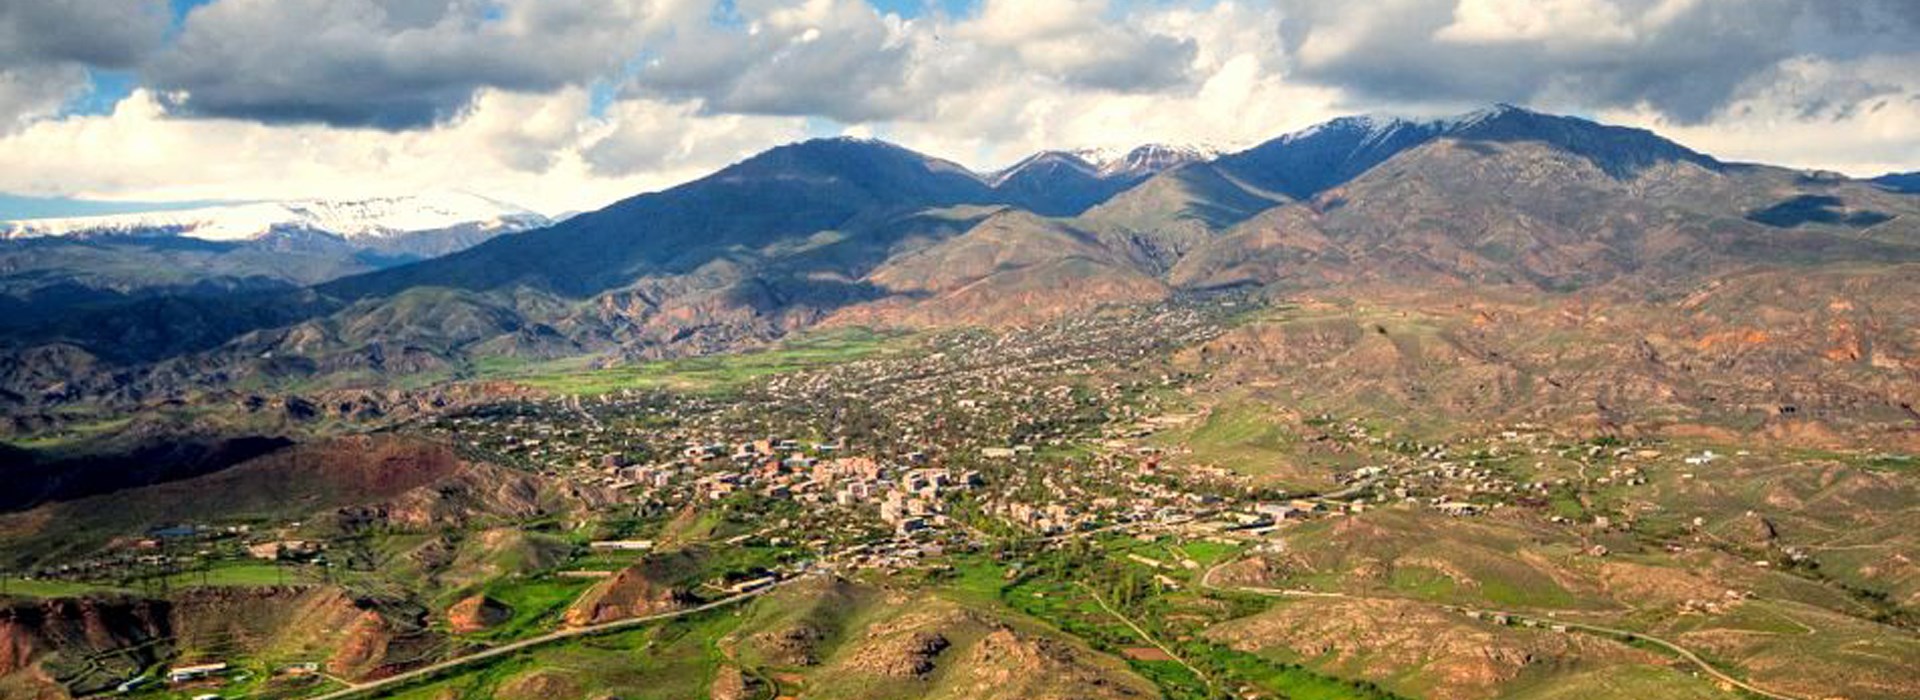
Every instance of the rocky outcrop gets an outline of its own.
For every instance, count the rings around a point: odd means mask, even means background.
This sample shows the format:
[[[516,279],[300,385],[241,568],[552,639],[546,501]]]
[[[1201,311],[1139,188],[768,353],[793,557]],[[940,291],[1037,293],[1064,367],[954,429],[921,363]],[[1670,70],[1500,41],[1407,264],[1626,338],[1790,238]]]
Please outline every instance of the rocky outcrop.
[[[447,610],[446,616],[449,626],[453,631],[461,633],[474,633],[484,631],[509,619],[512,614],[511,607],[484,595],[474,595],[457,602]]]
[[[17,601],[0,608],[0,679],[37,676],[73,695],[101,692],[159,663],[270,649],[290,657],[324,660],[330,673],[349,678],[367,678],[416,664],[435,643],[404,605],[358,598],[334,587],[192,588],[164,600],[125,596]]]
[[[672,583],[673,563],[667,559],[655,558],[627,568],[597,584],[579,599],[565,614],[566,623],[571,626],[586,626],[673,611],[689,607],[696,599],[686,590]]]

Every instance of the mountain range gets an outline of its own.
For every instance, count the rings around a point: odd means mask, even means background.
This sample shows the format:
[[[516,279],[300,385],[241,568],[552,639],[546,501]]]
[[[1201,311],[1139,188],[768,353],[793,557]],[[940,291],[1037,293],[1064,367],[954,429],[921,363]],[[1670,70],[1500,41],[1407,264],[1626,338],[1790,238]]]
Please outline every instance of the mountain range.
[[[253,203],[153,212],[87,217],[31,219],[0,223],[0,238],[60,237],[94,239],[112,237],[180,237],[214,241],[250,241],[297,232],[327,235],[365,245],[391,244],[409,239],[439,237],[453,230],[508,231],[536,228],[551,223],[546,217],[520,207],[464,192],[438,192],[412,196],[348,200],[315,200]],[[433,255],[432,246],[409,242],[424,255]]]
[[[8,327],[0,363],[0,402],[24,411],[77,401],[151,401],[199,390],[455,371],[484,358],[592,357],[601,362],[721,351],[820,326],[1017,325],[1090,309],[1228,289],[1257,289],[1269,294],[1342,293],[1373,287],[1493,290],[1551,298],[1577,293],[1638,301],[1679,297],[1731,274],[1764,270],[1830,270],[1920,262],[1920,199],[1880,184],[1769,166],[1723,162],[1648,132],[1501,105],[1444,120],[1344,117],[1234,153],[1147,146],[1117,158],[1047,151],[988,175],[885,142],[840,138],[777,147],[681,186],[637,196],[524,234],[498,237],[445,255],[266,293],[156,296],[64,306],[62,314]]]
[[[284,291],[385,267],[445,255],[498,236],[546,226],[553,222],[539,213],[468,193],[442,192],[412,196],[368,199],[262,202],[145,213],[0,222],[0,330],[52,321],[83,309],[161,298],[206,298],[229,294]]]

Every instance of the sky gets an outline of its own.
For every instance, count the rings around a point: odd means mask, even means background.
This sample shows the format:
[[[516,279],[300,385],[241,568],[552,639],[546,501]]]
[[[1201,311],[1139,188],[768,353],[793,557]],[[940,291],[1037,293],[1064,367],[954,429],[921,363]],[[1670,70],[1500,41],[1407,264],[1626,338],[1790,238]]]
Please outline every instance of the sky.
[[[1908,0],[0,0],[0,219],[122,211],[192,202],[387,196],[434,190],[466,190],[551,214],[585,210],[689,180],[777,144],[824,135],[878,137],[983,170],[1050,148],[1124,148],[1154,142],[1240,148],[1344,114],[1442,115],[1499,102],[1647,128],[1717,157],[1863,175],[1920,169],[1920,2]]]

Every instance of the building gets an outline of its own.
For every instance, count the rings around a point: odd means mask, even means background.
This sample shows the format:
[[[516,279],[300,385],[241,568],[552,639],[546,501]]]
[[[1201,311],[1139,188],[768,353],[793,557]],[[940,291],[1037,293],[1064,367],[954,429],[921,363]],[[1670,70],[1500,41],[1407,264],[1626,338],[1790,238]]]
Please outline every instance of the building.
[[[653,548],[654,544],[651,540],[613,540],[590,542],[589,548],[595,550],[618,551],[645,551]]]
[[[169,682],[178,683],[209,677],[223,673],[228,669],[228,664],[221,662],[189,666],[175,667],[169,670],[168,677]]]

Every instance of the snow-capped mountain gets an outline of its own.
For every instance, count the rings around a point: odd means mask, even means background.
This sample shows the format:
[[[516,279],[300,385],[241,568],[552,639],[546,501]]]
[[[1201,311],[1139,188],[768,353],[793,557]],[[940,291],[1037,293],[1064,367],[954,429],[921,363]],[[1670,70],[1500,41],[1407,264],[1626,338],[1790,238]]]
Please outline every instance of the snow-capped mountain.
[[[1219,151],[1208,147],[1151,144],[1129,149],[1085,149],[1070,151],[1055,150],[1039,152],[999,171],[978,176],[1009,202],[1048,216],[1073,216],[1162,171],[1189,163],[1211,160]]]
[[[1138,179],[1182,164],[1211,160],[1224,152],[1211,146],[1193,145],[1145,144],[1131,149],[1107,148],[1087,148],[1068,151],[1053,150],[1036,153],[1004,169],[986,174],[982,177],[990,184],[997,187],[1026,173],[1041,171],[1068,170],[1099,179]]]
[[[1094,166],[1102,177],[1139,177],[1149,175],[1187,163],[1208,161],[1218,157],[1223,151],[1217,147],[1193,144],[1183,145],[1159,144],[1148,144],[1124,151],[1113,149],[1085,149],[1074,152]]]
[[[311,200],[253,203],[180,210],[101,216],[20,220],[0,223],[0,238],[136,236],[176,236],[215,241],[245,241],[261,239],[277,233],[318,233],[367,244],[415,233],[464,229],[476,232],[506,233],[549,225],[548,218],[520,207],[466,192],[439,192],[419,195],[353,200]]]

